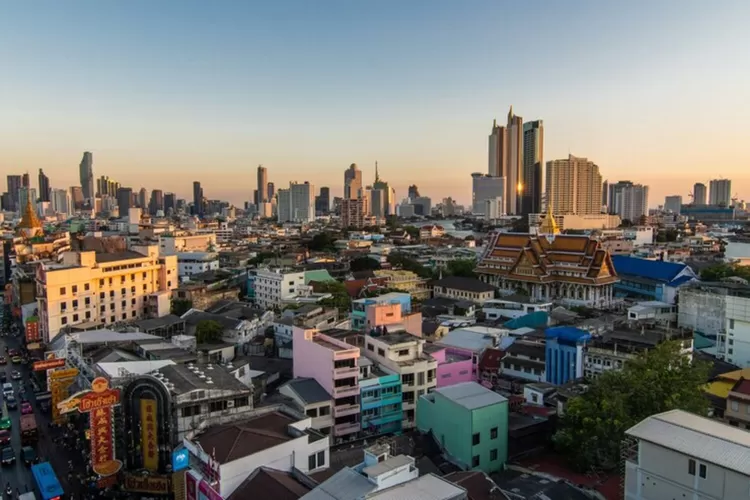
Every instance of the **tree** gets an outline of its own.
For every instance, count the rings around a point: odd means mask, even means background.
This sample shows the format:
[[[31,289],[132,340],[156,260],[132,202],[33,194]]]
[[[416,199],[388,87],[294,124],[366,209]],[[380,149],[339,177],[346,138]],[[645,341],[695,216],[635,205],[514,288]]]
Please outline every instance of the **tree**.
[[[432,278],[432,272],[427,268],[415,260],[400,253],[390,253],[387,258],[388,262],[395,268],[411,271],[413,272],[422,278]]]
[[[476,278],[475,270],[476,264],[475,260],[471,259],[456,259],[448,262],[446,270],[449,275],[472,278]]]
[[[224,329],[220,322],[213,320],[200,320],[196,327],[196,340],[198,344],[209,343],[213,343],[218,341],[222,338]]]
[[[358,257],[350,261],[350,270],[354,272],[370,270],[379,270],[381,267],[379,263],[375,260],[369,257]]]
[[[529,233],[530,229],[529,223],[528,216],[523,216],[519,218],[514,220],[513,221],[511,227],[511,232],[520,233]]]
[[[336,250],[335,243],[336,239],[332,233],[326,232],[322,232],[313,236],[312,240],[307,244],[308,249],[312,251],[320,251],[335,252]]]
[[[403,226],[403,230],[409,235],[411,239],[418,240],[420,235],[420,229],[417,227],[411,225]]]
[[[351,299],[344,284],[338,281],[329,281],[316,284],[315,291],[319,293],[332,293],[332,298],[324,299],[319,303],[325,307],[335,307],[342,311],[349,311],[351,308]]]
[[[719,263],[708,267],[702,270],[700,274],[702,280],[709,281],[719,281],[725,278],[732,277],[739,277],[750,281],[750,266],[742,266],[734,264]]]
[[[622,370],[605,372],[591,383],[587,392],[570,400],[553,440],[557,448],[567,455],[573,465],[584,471],[594,466],[610,469],[618,465],[620,445],[627,429],[649,416],[674,409],[680,409],[706,416],[708,409],[708,402],[702,389],[708,379],[709,367],[706,362],[692,361],[680,352],[681,346],[677,341],[665,342],[627,362]]]
[[[171,303],[170,313],[179,316],[181,316],[192,308],[192,302],[188,300],[184,299],[173,299]]]

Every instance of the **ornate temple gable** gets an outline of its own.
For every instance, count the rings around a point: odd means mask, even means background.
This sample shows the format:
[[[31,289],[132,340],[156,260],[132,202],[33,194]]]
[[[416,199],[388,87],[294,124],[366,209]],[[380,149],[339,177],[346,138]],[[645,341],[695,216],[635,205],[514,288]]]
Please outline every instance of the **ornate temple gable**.
[[[536,258],[530,250],[526,248],[519,256],[518,260],[511,270],[509,274],[514,275],[539,277],[542,273],[538,266]]]

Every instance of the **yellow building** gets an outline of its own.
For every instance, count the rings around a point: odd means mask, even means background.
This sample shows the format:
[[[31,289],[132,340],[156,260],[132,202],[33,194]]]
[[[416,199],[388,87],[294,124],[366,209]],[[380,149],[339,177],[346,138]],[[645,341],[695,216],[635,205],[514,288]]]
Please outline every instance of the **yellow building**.
[[[376,278],[383,278],[387,279],[385,287],[403,292],[409,292],[412,298],[419,299],[428,298],[430,293],[429,289],[425,287],[427,281],[421,278],[414,272],[406,270],[375,270],[374,274]]]
[[[158,246],[140,246],[128,251],[112,253],[97,253],[92,251],[64,253],[60,263],[38,265],[36,278],[38,303],[42,338],[48,343],[67,326],[104,325],[153,317],[163,316],[169,313],[169,298],[171,291],[178,286],[177,256],[159,256]]]

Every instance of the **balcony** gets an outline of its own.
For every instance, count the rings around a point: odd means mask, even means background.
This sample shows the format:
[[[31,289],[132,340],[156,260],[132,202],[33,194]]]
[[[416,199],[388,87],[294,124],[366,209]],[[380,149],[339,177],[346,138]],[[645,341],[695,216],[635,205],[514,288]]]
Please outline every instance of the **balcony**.
[[[335,399],[340,398],[352,396],[359,396],[359,385],[350,386],[334,387],[333,390],[333,394],[332,394]]]
[[[354,414],[358,414],[360,411],[360,404],[351,404],[353,405],[333,406],[333,413],[334,417],[341,417]]]
[[[384,415],[370,420],[369,422],[374,425],[379,426],[387,424],[394,422],[401,422],[403,417],[402,412],[398,412],[390,415]]]
[[[354,422],[350,423],[341,424],[334,426],[334,435],[339,436],[346,435],[354,433],[358,433],[361,429],[359,422]]]
[[[343,368],[334,368],[333,373],[333,378],[338,379],[356,377],[359,375],[359,367],[345,367]]]

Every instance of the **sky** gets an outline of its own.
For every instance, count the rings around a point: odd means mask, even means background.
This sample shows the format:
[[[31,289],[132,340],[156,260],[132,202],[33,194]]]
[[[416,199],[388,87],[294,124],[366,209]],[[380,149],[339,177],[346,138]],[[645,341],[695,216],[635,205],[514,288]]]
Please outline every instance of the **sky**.
[[[471,172],[487,172],[487,142],[493,118],[504,121],[510,105],[524,120],[544,119],[546,161],[570,154],[591,158],[610,182],[625,179],[650,185],[650,206],[663,203],[664,195],[679,194],[686,199],[694,183],[721,177],[733,179],[732,192],[750,202],[750,102],[750,1],[634,0],[623,2],[537,0],[532,2],[497,0],[262,1],[148,0],[109,1],[35,0],[0,4],[0,175],[30,172],[33,186],[40,167],[50,176],[52,188],[79,185],[78,167],[83,151],[94,152],[94,176],[107,175],[132,188],[162,189],[190,199],[193,180],[201,181],[207,198],[229,200],[238,205],[252,198],[258,163],[268,167],[270,180],[279,188],[294,180],[330,187],[335,196],[343,191],[343,171],[354,162],[364,171],[365,182],[372,182],[377,160],[381,177],[393,184],[400,200],[411,183],[436,202],[447,195],[467,204],[471,197]]]

